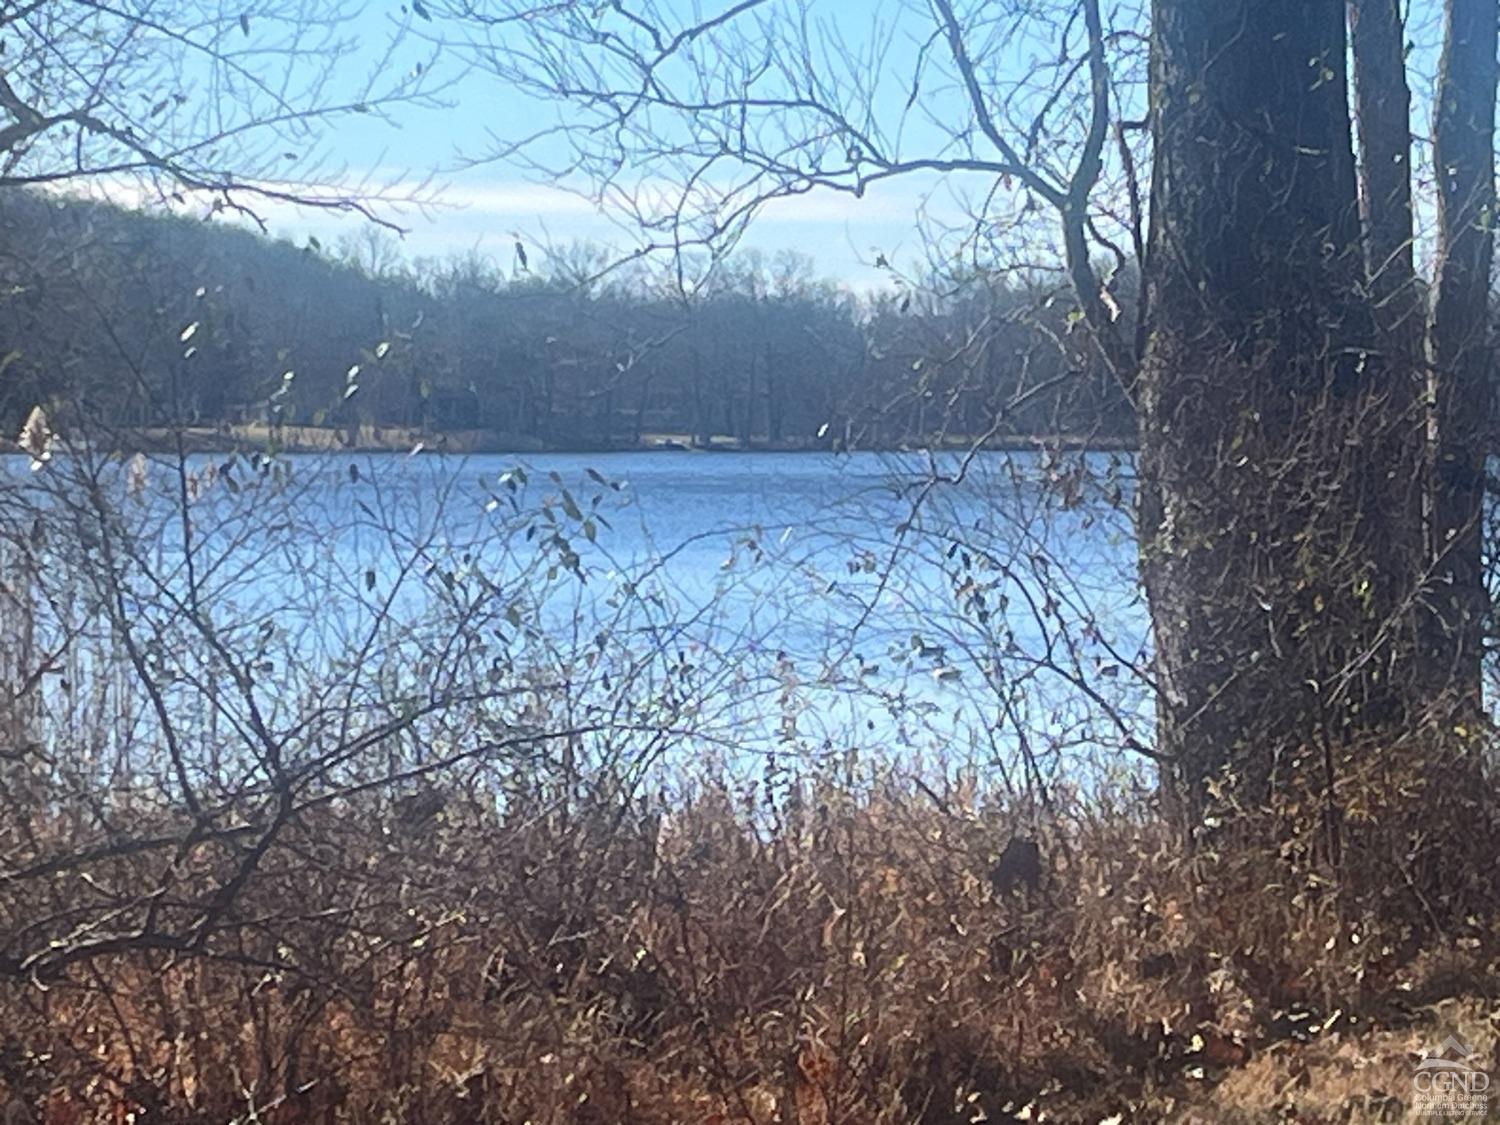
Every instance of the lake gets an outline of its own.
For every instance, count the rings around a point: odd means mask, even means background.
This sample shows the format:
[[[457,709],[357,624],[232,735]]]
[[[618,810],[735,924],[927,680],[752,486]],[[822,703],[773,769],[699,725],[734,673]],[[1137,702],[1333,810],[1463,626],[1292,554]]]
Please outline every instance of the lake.
[[[824,755],[870,749],[1054,777],[1077,773],[1081,762],[1140,764],[1124,747],[1150,743],[1145,611],[1135,581],[1129,458],[1105,454],[847,455],[662,451],[618,454],[443,457],[366,454],[282,457],[275,466],[194,456],[181,476],[169,457],[115,465],[102,475],[125,493],[122,522],[147,545],[126,584],[126,615],[166,639],[184,606],[204,605],[238,650],[259,644],[254,667],[298,669],[304,695],[357,662],[409,679],[446,635],[433,607],[466,618],[495,645],[525,645],[527,668],[568,668],[570,691],[588,667],[595,711],[606,693],[620,714],[624,675],[691,729],[677,743],[747,761],[761,753]],[[265,704],[275,721],[300,731],[307,703],[281,692]],[[26,483],[64,472],[53,464]],[[57,487],[50,504],[77,492]],[[158,604],[170,589],[172,613]]]

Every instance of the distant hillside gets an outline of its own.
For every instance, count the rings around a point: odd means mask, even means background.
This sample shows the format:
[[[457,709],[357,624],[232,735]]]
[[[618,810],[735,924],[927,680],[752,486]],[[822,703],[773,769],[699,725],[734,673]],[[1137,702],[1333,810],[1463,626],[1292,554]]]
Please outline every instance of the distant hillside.
[[[38,403],[133,429],[190,424],[200,431],[290,425],[339,428],[353,441],[381,426],[426,433],[485,431],[527,447],[627,447],[654,440],[794,447],[813,442],[889,445],[1065,433],[1123,440],[1133,432],[1123,397],[1083,354],[1071,354],[1069,313],[1032,289],[976,284],[946,299],[897,292],[872,300],[817,279],[807,258],[745,256],[723,265],[690,300],[671,290],[662,275],[640,267],[585,282],[606,259],[597,248],[575,247],[554,256],[532,251],[529,271],[476,258],[407,262],[379,231],[352,239],[337,252],[269,240],[236,226],[9,191],[0,200],[0,420],[9,435]]]

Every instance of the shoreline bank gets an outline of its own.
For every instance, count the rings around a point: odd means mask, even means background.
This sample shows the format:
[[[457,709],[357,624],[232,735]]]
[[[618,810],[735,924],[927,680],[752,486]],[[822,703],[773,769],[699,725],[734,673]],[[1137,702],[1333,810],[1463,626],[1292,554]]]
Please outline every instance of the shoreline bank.
[[[657,452],[822,453],[854,451],[888,453],[929,451],[966,452],[974,447],[970,440],[950,439],[938,446],[910,445],[878,445],[843,448],[819,439],[761,440],[714,436],[705,444],[686,434],[645,434],[637,441],[549,441],[530,435],[488,430],[424,431],[402,427],[363,426],[358,429],[302,426],[190,426],[179,431],[154,427],[123,428],[111,432],[111,444],[123,455],[179,452],[223,454],[266,448],[279,453],[349,453],[544,454],[557,453],[600,454]],[[1069,434],[1006,435],[989,439],[980,446],[986,451],[1013,452],[1047,449],[1101,452],[1133,452],[1136,442],[1127,438]],[[0,453],[24,453],[15,440],[0,440]]]

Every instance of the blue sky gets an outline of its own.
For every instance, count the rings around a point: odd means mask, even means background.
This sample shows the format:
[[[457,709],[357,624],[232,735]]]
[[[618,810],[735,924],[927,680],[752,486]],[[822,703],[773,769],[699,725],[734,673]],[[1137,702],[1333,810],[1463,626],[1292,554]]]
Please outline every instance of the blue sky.
[[[491,75],[476,71],[465,75],[443,93],[444,108],[403,108],[387,123],[368,118],[342,118],[325,138],[326,167],[351,180],[395,186],[398,195],[431,176],[432,207],[395,207],[387,212],[409,230],[403,241],[408,255],[441,257],[479,251],[508,266],[513,258],[514,231],[531,247],[585,240],[626,247],[639,244],[640,236],[616,215],[585,196],[589,185],[580,181],[570,190],[537,179],[515,163],[495,162],[465,168],[466,159],[485,152],[487,127],[503,134],[563,110],[531,101]],[[963,222],[965,194],[986,190],[990,181],[927,175],[891,180],[873,187],[861,198],[825,190],[768,204],[741,245],[772,254],[785,248],[813,257],[818,275],[840,279],[862,290],[890,286],[890,276],[873,265],[877,255],[916,270],[923,246],[919,215],[943,225]],[[924,3],[899,0],[816,0],[813,10],[854,38],[880,23],[890,35],[890,80],[882,96],[900,102],[920,33],[931,30]],[[357,225],[358,219],[273,208],[267,214],[274,233],[300,239],[312,234],[329,244]],[[404,17],[419,34],[442,34],[442,16],[431,24],[409,19],[391,3],[371,4],[358,29],[372,51],[381,48]],[[905,144],[919,149],[940,143],[936,127],[916,119],[909,124]],[[402,65],[427,57],[432,45],[413,38],[401,48]],[[454,52],[440,47],[438,71],[454,62]],[[712,13],[726,6],[722,0],[704,0],[697,8]],[[669,6],[685,14],[693,5],[670,0]]]
[[[402,109],[391,123],[356,117],[340,119],[326,137],[326,166],[351,179],[396,186],[399,195],[428,179],[432,206],[395,208],[388,214],[409,229],[403,247],[409,256],[444,257],[478,251],[510,267],[516,231],[530,248],[586,240],[624,248],[640,244],[638,234],[584,195],[589,185],[579,180],[572,191],[537,179],[515,163],[491,162],[465,168],[465,159],[485,152],[487,129],[506,136],[529,131],[566,109],[534,102],[490,74],[476,71],[457,79],[443,94],[444,107]],[[965,201],[993,187],[991,179],[925,176],[886,181],[861,197],[822,191],[769,204],[742,244],[770,253],[789,248],[813,257],[818,272],[866,290],[888,287],[891,278],[873,265],[876,254],[916,271],[923,248],[919,214],[940,226],[964,223]],[[891,45],[875,90],[892,117],[898,115],[921,38],[933,27],[925,0],[812,0],[811,9],[858,51],[871,41],[871,27],[882,27]],[[404,43],[397,56],[405,67],[437,50],[437,74],[457,63],[457,51],[429,40],[449,34],[440,13],[434,22],[413,20],[398,0],[373,0],[356,29],[372,51],[382,48],[403,20],[419,34]],[[953,153],[946,126],[964,117],[967,108],[956,89],[932,86],[930,119],[915,115],[906,124],[900,145],[904,152]],[[1055,46],[1045,35],[1010,37],[991,29],[987,62],[995,82],[1005,83]],[[358,224],[356,219],[275,209],[268,214],[275,234],[333,242]],[[1438,35],[1433,0],[1413,0],[1412,32],[1426,55]],[[676,14],[723,11],[730,0],[662,0]],[[1139,20],[1139,0],[1119,0],[1106,8],[1106,20],[1126,24]],[[1423,80],[1416,77],[1416,133],[1425,131]],[[977,9],[987,14],[1019,7],[1004,0],[989,0]],[[933,57],[943,58],[940,43],[933,46]],[[442,0],[428,0],[434,13]]]

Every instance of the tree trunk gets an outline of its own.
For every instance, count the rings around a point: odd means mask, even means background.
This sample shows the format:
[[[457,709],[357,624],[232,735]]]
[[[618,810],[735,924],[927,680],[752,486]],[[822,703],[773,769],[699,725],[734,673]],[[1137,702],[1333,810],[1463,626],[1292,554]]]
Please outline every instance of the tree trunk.
[[[1350,0],[1349,9],[1355,76],[1355,99],[1360,141],[1360,191],[1365,230],[1366,267],[1372,294],[1377,303],[1377,325],[1409,348],[1412,361],[1419,359],[1424,303],[1415,270],[1410,155],[1410,96],[1405,67],[1405,31],[1400,12],[1400,0]]]
[[[1344,748],[1361,733],[1402,724],[1414,705],[1409,674],[1416,648],[1407,623],[1421,536],[1391,492],[1412,475],[1399,465],[1410,442],[1393,410],[1367,298],[1349,113],[1344,0],[1154,0],[1152,77],[1155,155],[1148,275],[1152,321],[1140,379],[1142,565],[1153,618],[1159,686],[1159,747],[1173,760],[1180,793],[1197,813],[1223,785],[1240,807],[1258,808],[1285,786],[1312,777],[1328,793]]]
[[[1427,623],[1429,657],[1447,670],[1454,698],[1463,710],[1477,711],[1481,703],[1481,655],[1488,609],[1482,558],[1482,516],[1491,401],[1488,305],[1493,248],[1497,60],[1497,0],[1450,0],[1433,120],[1439,208],[1438,262],[1428,343],[1436,427],[1432,537],[1433,578],[1432,613]]]
[[[1360,200],[1363,219],[1366,284],[1371,301],[1377,345],[1390,397],[1385,410],[1399,429],[1391,435],[1405,446],[1393,452],[1401,465],[1422,467],[1393,480],[1390,504],[1400,506],[1407,514],[1403,528],[1420,529],[1425,539],[1432,517],[1428,383],[1423,347],[1427,298],[1416,273],[1411,168],[1410,92],[1406,71],[1406,38],[1400,0],[1350,0],[1348,7],[1355,78],[1355,104],[1360,136]],[[1434,699],[1446,689],[1447,674],[1440,661],[1422,660],[1412,670],[1422,678],[1426,694]],[[1413,559],[1419,569],[1424,557],[1419,553]]]
[[[709,408],[704,396],[704,376],[702,355],[695,341],[691,347],[690,373],[691,385],[692,444],[697,447],[708,447],[711,443],[712,425],[708,416]]]
[[[766,375],[764,386],[768,441],[774,445],[780,443],[784,437],[783,406],[776,356],[768,342],[764,348]]]

